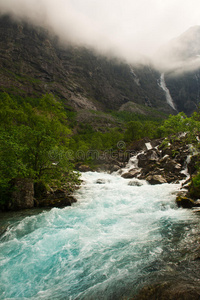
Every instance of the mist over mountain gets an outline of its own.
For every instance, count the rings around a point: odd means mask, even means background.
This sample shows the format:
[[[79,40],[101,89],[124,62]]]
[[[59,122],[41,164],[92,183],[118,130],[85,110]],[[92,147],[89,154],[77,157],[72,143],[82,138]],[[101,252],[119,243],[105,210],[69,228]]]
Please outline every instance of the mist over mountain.
[[[17,20],[22,20],[36,26],[44,27],[60,38],[64,43],[93,49],[99,54],[117,56],[131,63],[137,63],[145,61],[146,57],[157,58],[157,49],[192,26],[199,24],[199,13],[200,5],[198,0],[183,1],[179,0],[169,0],[164,2],[155,0],[143,0],[139,1],[133,0],[118,0],[117,2],[113,0],[83,0],[28,0],[0,0],[0,14],[8,14]]]
[[[31,23],[14,19],[4,14],[0,19],[0,39],[1,43],[0,56],[0,90],[11,93],[37,97],[45,93],[51,93],[62,99],[67,107],[76,111],[85,110],[99,111],[118,110],[126,110],[144,114],[149,110],[156,109],[167,114],[183,111],[190,115],[196,108],[199,101],[199,93],[200,87],[198,67],[193,71],[179,73],[169,70],[160,70],[152,63],[129,63],[126,60],[113,55],[109,57],[92,50],[87,47],[74,46],[71,42],[62,41],[58,36],[54,34],[45,27],[36,26]],[[196,35],[187,34],[190,47],[188,52],[188,45],[185,41],[185,47],[180,54],[176,52],[179,57],[186,57],[190,60],[197,56],[198,50],[193,50],[195,46]],[[167,100],[167,93],[171,94],[173,106]],[[161,83],[161,79],[165,80],[166,88]],[[164,71],[164,77],[161,76]],[[174,50],[175,46],[170,49]]]
[[[178,74],[190,71],[196,71],[200,66],[200,26],[195,26],[190,28],[179,36],[173,39],[169,42],[160,48],[157,54],[157,67],[164,70],[169,73],[176,73]]]
[[[0,56],[1,75],[0,80],[1,90],[17,93],[23,93],[27,95],[40,95],[46,93],[52,93],[65,100],[66,104],[71,106],[76,109],[86,109],[99,110],[118,109],[128,102],[136,103],[142,105],[156,108],[167,113],[172,111],[165,99],[165,94],[158,84],[160,74],[149,65],[145,66],[138,65],[134,67],[116,58],[108,58],[102,55],[98,55],[84,47],[74,47],[60,43],[56,36],[53,36],[41,27],[36,27],[24,22],[19,22],[13,21],[10,17],[6,16],[0,19],[0,39],[1,43]]]

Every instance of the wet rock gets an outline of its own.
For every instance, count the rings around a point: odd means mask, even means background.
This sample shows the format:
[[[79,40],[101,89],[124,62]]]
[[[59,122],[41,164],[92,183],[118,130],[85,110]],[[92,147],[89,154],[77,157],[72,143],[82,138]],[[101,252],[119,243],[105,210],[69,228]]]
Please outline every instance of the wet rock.
[[[133,180],[129,182],[128,185],[131,186],[140,186],[144,185],[140,182],[135,180]]]
[[[152,185],[167,183],[166,179],[161,175],[150,175],[146,177],[146,181],[147,181]]]
[[[136,177],[140,174],[140,171],[137,169],[131,169],[130,171],[123,174],[121,176],[126,179],[130,179]]]
[[[60,207],[71,206],[73,202],[74,203],[78,201],[70,194],[68,192],[66,189],[62,188],[63,189],[50,190],[46,195],[44,198],[41,198],[35,199],[35,206],[38,207]]]
[[[60,197],[56,198],[52,197],[40,200],[38,203],[38,206],[41,207],[56,207],[60,208],[61,207],[69,206],[78,201],[72,196],[67,196],[65,195],[64,197]]]
[[[97,179],[96,182],[96,184],[106,184],[106,180],[104,179]]]
[[[176,198],[176,202],[178,206],[178,207],[187,208],[193,208],[191,207],[195,206],[195,201],[190,198],[189,198],[185,196],[179,196]]]

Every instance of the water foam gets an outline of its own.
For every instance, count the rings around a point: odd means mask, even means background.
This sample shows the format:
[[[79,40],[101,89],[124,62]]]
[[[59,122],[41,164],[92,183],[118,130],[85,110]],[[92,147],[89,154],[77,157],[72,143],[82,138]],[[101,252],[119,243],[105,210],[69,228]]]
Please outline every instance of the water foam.
[[[154,186],[146,184],[139,186],[128,186],[129,181],[117,175],[87,172],[82,177],[85,183],[76,193],[78,202],[71,207],[60,209],[55,208],[49,211],[15,220],[8,228],[1,238],[0,249],[0,292],[3,299],[103,299],[119,299],[128,292],[132,292],[142,282],[148,279],[150,275],[165,270],[170,263],[185,258],[180,248],[187,248],[188,242],[194,229],[195,217],[190,210],[177,209],[174,202],[176,196],[172,194],[179,186],[166,184]],[[97,179],[103,179],[104,184],[97,184]]]

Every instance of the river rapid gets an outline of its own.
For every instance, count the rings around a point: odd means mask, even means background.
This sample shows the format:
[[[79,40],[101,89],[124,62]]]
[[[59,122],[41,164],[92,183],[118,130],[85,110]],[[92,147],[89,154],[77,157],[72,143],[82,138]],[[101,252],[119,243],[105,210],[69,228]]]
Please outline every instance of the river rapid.
[[[161,278],[173,278],[176,274],[176,266],[191,257],[198,246],[197,234],[200,230],[198,214],[186,209],[177,209],[175,202],[175,192],[181,187],[176,184],[164,184],[151,186],[144,181],[125,179],[116,174],[112,175],[104,173],[89,172],[82,174],[83,186],[74,194],[78,201],[73,206],[60,209],[54,208],[50,210],[32,210],[15,213],[0,214],[0,227],[3,232],[0,238],[0,299],[49,299],[54,300],[97,299],[126,299],[138,291],[141,287]]]

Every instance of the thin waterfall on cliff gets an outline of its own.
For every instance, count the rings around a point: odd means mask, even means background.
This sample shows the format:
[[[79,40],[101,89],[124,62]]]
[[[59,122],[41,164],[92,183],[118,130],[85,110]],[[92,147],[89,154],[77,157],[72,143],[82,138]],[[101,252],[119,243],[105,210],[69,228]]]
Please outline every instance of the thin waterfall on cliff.
[[[162,73],[160,79],[159,85],[163,90],[165,93],[167,102],[175,111],[176,109],[176,108],[172,98],[169,90],[166,85],[165,81],[165,77],[164,73]]]

